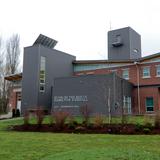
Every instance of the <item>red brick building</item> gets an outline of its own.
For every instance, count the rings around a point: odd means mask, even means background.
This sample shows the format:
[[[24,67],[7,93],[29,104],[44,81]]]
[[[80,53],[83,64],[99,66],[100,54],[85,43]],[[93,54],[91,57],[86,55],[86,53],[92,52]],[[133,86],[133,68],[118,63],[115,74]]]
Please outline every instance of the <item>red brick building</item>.
[[[156,111],[160,109],[160,53],[157,53],[152,55],[137,59],[138,60],[127,60],[121,61],[123,60],[113,61],[109,60],[87,61],[76,61],[74,62],[74,66],[75,70],[74,75],[78,76],[82,75],[91,74],[107,74],[111,72],[114,72],[119,76],[131,82],[134,86],[132,97],[132,113],[135,114],[139,114],[154,113],[154,111]]]
[[[9,108],[10,110],[14,109],[18,109],[21,110],[21,97],[22,87],[21,83],[22,79],[22,73],[18,74],[16,74],[4,77],[6,78],[4,79],[12,83],[12,87],[10,89],[9,102],[8,106],[9,104]]]

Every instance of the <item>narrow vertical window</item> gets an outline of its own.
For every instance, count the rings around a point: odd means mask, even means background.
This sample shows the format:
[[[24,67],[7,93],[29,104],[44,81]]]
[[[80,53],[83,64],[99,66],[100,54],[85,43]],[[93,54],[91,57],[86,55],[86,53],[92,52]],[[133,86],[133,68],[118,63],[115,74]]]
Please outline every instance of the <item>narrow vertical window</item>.
[[[123,99],[123,113],[126,114],[131,114],[131,97],[128,96],[124,96]]]
[[[160,65],[157,65],[156,68],[156,76],[159,77],[160,77]]]
[[[46,60],[46,58],[42,56],[41,55],[40,62],[40,72],[39,76],[40,74],[39,81],[40,83],[39,88],[40,92],[45,92],[45,77],[46,79],[45,74]]]
[[[147,97],[146,100],[146,110],[147,112],[154,111],[154,104],[153,97]]]
[[[123,78],[127,80],[129,79],[129,69],[123,69],[122,75],[122,79]]]
[[[143,70],[143,78],[149,78],[150,76],[150,67],[146,66],[148,67],[144,67]]]

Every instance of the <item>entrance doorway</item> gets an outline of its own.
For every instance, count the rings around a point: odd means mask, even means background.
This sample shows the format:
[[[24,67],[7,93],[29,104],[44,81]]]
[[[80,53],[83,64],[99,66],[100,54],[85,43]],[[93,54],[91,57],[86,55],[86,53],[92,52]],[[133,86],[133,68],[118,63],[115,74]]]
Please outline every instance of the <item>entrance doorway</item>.
[[[19,110],[21,114],[21,92],[17,92],[16,95],[17,93],[17,100],[16,105],[16,109],[20,109]]]

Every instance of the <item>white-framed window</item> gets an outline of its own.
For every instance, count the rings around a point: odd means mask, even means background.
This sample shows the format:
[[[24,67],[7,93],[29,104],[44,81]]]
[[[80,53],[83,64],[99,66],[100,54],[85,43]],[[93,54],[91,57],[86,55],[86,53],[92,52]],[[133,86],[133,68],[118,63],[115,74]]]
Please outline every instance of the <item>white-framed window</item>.
[[[154,110],[154,102],[153,97],[146,97],[146,111],[149,112],[153,112]]]
[[[122,72],[122,78],[126,79],[127,81],[129,78],[129,69],[123,69]]]
[[[143,68],[143,78],[150,78],[150,67],[148,66],[144,67]]]
[[[157,65],[156,68],[156,76],[159,77],[160,77],[160,65]]]
[[[124,96],[123,99],[123,113],[126,114],[131,114],[131,97],[128,96]]]
[[[45,74],[46,66],[46,57],[42,56],[41,55],[40,62],[40,67],[39,80],[39,91],[41,92],[45,92],[45,82],[46,74],[45,76],[46,72]]]

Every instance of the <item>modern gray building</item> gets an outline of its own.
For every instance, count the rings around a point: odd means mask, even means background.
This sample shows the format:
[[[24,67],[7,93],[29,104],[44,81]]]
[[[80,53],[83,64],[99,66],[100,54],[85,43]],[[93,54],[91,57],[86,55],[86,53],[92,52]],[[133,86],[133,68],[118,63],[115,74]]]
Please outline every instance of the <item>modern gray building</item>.
[[[141,58],[141,36],[135,31],[130,27],[125,27],[127,28],[123,28],[109,31],[108,34],[108,59],[111,60],[123,60],[136,59]]]
[[[52,109],[56,111],[57,110],[63,110],[68,111],[74,115],[79,115],[80,113],[80,107],[86,105],[88,106],[91,111],[92,114],[108,114],[110,111],[112,115],[116,115],[121,114],[123,109],[123,113],[130,113],[131,115],[131,104],[130,106],[126,105],[126,108],[123,108],[123,102],[124,100],[128,101],[129,98],[131,102],[132,84],[127,81],[120,78],[114,73],[110,73],[112,74],[102,75],[90,75],[71,77],[56,78],[54,81],[52,100]]]
[[[113,116],[119,114],[123,111],[130,114],[132,111],[132,105],[131,101],[133,85],[126,80],[121,78],[114,73],[108,74],[97,74],[99,69],[106,69],[111,68],[111,71],[115,72],[114,67],[127,65],[131,60],[141,57],[140,35],[129,27],[128,27],[108,32],[108,61],[100,61],[96,62],[92,61],[81,62],[77,61],[75,56],[56,50],[55,48],[57,41],[46,36],[42,35],[39,36],[32,46],[26,47],[24,48],[23,71],[23,75],[14,75],[11,77],[6,77],[6,79],[15,81],[16,79],[20,82],[22,77],[22,97],[20,110],[21,110],[22,114],[27,110],[33,111],[39,107],[43,108],[45,111],[49,112],[59,110],[66,110],[75,115],[80,114],[80,106],[88,105],[91,109],[93,114],[99,113],[104,114],[111,112]],[[88,74],[92,74],[92,70],[95,70],[93,75],[83,75],[83,71]],[[125,76],[126,78],[129,70],[124,70]],[[20,95],[20,91],[19,89],[15,96]],[[21,98],[17,98],[19,104]],[[12,99],[10,103],[12,104]]]
[[[73,75],[73,70],[72,61],[75,60],[75,56],[70,55],[66,53],[56,50],[50,46],[50,43],[55,42],[55,41],[45,36],[40,35],[36,41],[32,46],[24,48],[23,70],[22,87],[22,112],[23,112],[27,109],[34,109],[34,108],[42,106],[46,110],[51,110],[52,98],[51,98],[53,82],[55,78],[60,77],[68,77]]]
[[[75,56],[53,49],[56,44],[58,42],[46,36],[40,35],[36,41],[33,45],[24,49],[23,71],[22,86],[22,114],[27,110],[34,110],[38,107],[42,107],[45,111],[49,112],[52,110],[66,110],[76,115],[80,113],[79,111],[81,106],[86,105],[90,106],[93,114],[99,113],[106,114],[110,111],[114,114],[118,114],[122,111],[123,101],[124,96],[126,99],[131,98],[131,93],[132,85],[125,80],[120,78],[114,74],[104,75],[72,76],[74,75],[72,62],[76,60]],[[131,104],[128,108],[127,113],[131,113]]]

